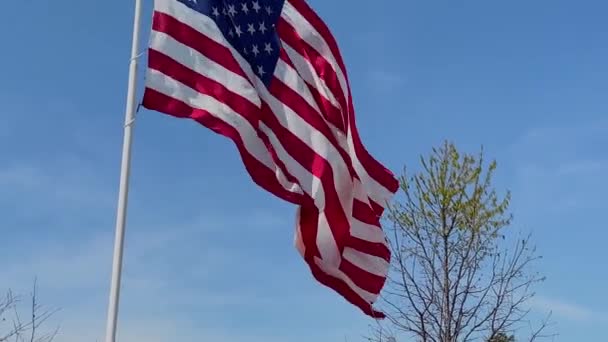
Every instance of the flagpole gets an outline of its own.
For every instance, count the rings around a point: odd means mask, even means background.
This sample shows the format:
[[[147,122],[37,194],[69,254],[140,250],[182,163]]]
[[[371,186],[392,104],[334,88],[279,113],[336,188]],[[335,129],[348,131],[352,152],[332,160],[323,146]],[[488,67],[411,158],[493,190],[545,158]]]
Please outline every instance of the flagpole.
[[[136,100],[137,75],[141,11],[141,4],[142,0],[135,0],[135,5],[131,53],[131,57],[129,67],[128,86],[126,106],[120,180],[117,210],[111,284],[107,317],[106,336],[105,342],[115,342],[116,335],[121,282],[125,229],[127,210],[131,155],[132,135],[133,126],[135,119],[135,114],[137,105]]]

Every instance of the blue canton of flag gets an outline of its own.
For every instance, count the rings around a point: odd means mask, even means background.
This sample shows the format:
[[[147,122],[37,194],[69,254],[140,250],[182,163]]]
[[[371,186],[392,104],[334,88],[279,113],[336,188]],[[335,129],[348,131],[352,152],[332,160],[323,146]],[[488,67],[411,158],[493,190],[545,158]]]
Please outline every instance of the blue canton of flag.
[[[272,79],[278,60],[280,51],[280,41],[276,29],[276,25],[281,13],[285,0],[257,0],[253,1],[233,0],[177,0],[196,11],[209,17],[215,22],[227,40],[244,58],[250,65],[252,69],[267,86]]]

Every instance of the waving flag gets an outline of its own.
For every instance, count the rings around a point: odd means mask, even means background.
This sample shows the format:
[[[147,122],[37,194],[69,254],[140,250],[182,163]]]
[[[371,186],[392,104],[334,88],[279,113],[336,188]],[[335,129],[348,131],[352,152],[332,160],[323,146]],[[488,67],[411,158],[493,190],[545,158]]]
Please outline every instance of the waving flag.
[[[296,246],[319,282],[333,289],[370,316],[384,317],[372,307],[385,283],[390,257],[390,253],[379,219],[387,202],[397,189],[398,183],[393,174],[373,158],[363,146],[356,128],[354,110],[346,70],[335,40],[327,27],[304,0],[155,0],[144,101],[146,108],[182,118],[189,118],[230,139],[234,142],[253,181],[276,196],[299,206],[296,229]]]

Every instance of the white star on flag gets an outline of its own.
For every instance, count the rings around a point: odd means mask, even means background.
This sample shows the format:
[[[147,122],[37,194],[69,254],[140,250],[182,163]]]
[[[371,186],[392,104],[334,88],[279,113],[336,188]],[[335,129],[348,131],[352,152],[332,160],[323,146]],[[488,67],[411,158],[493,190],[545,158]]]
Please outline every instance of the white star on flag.
[[[269,54],[271,54],[273,51],[272,47],[270,43],[265,43],[264,51],[265,51]]]
[[[253,1],[252,6],[252,7],[256,13],[260,13],[259,12],[261,8],[261,6],[260,6],[258,1]]]
[[[266,25],[265,27],[265,22],[261,22],[259,25],[259,31],[263,32],[261,33],[264,34],[265,34],[267,30]]]
[[[229,5],[228,10],[229,15],[232,17],[237,14],[237,12],[234,5]]]

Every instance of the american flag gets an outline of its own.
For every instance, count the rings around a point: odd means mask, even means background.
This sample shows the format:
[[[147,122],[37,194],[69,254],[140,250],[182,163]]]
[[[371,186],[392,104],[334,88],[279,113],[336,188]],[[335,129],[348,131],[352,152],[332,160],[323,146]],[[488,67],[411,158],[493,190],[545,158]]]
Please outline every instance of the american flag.
[[[397,190],[398,183],[393,174],[372,157],[365,149],[356,128],[352,97],[344,63],[336,42],[326,25],[304,0],[155,0],[143,105],[149,109],[181,118],[190,118],[233,141],[253,181],[271,193],[298,206],[295,244],[317,281],[331,288],[371,317],[383,317],[382,313],[372,308],[386,280],[390,257],[387,241],[380,225],[380,218],[387,202]]]

